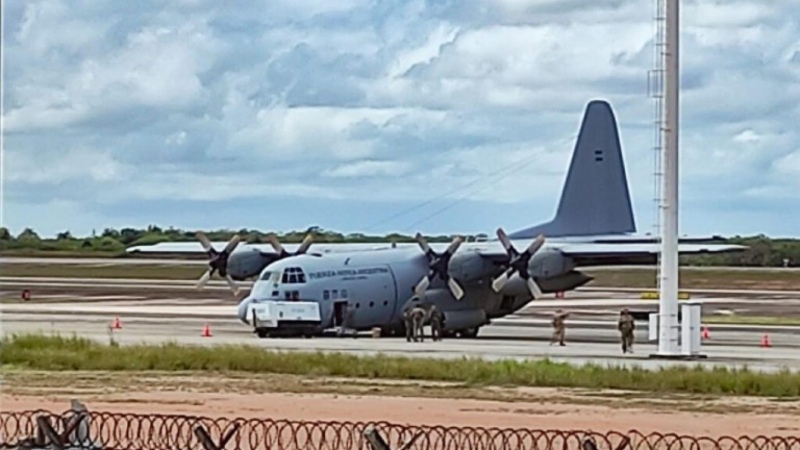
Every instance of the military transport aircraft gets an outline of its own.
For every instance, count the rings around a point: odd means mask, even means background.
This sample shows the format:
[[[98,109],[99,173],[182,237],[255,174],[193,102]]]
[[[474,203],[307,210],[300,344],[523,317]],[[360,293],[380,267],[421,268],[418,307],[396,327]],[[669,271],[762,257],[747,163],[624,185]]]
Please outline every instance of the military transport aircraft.
[[[248,304],[263,299],[298,299],[318,302],[323,319],[334,323],[341,319],[343,305],[349,301],[355,308],[351,328],[362,329],[377,327],[392,331],[402,326],[401,313],[406,301],[415,294],[435,304],[446,315],[446,330],[456,331],[463,336],[472,336],[491,319],[512,313],[544,293],[572,290],[589,282],[592,278],[576,269],[580,267],[656,263],[660,247],[655,237],[633,235],[636,230],[616,121],[610,105],[606,101],[594,100],[587,105],[555,217],[552,221],[506,235],[502,229],[496,230],[497,240],[482,242],[465,242],[459,237],[450,244],[428,244],[419,233],[415,243],[381,244],[319,243],[309,252],[314,236],[310,235],[300,244],[283,246],[273,234],[269,238],[270,244],[240,244],[239,236],[234,236],[230,242],[210,242],[202,233],[198,233],[199,243],[170,242],[129,248],[128,252],[207,253],[210,266],[197,285],[203,286],[215,272],[227,280],[234,292],[238,290],[235,281],[258,276],[249,294],[239,305],[239,318],[248,324]],[[746,247],[710,243],[718,238],[684,238],[679,240],[679,253],[684,254],[739,251]]]

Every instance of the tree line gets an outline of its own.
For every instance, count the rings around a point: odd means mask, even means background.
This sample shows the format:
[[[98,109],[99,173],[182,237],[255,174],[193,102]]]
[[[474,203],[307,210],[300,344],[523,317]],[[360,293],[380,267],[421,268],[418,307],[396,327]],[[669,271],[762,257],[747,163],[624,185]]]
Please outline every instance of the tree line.
[[[76,237],[66,230],[50,238],[42,238],[34,229],[27,228],[14,237],[7,228],[0,228],[0,251],[5,255],[20,254],[110,256],[125,256],[127,246],[148,245],[169,241],[196,242],[195,231],[191,231],[151,225],[145,228],[106,228],[99,233],[93,232],[90,236]],[[763,267],[800,266],[800,239],[772,239],[763,235],[750,236],[737,236],[725,238],[726,243],[744,245],[750,247],[743,252],[719,255],[703,255],[681,256],[681,263],[687,265],[714,266],[738,266]],[[314,243],[403,242],[414,242],[414,236],[395,233],[384,235],[370,235],[358,233],[345,234],[315,226],[302,230],[297,230],[276,234],[282,243],[299,243],[309,233],[314,233]],[[204,231],[211,241],[227,241],[235,234],[239,235],[245,243],[267,243],[268,232],[250,229],[218,230]],[[425,236],[429,242],[448,242],[454,239],[452,235]],[[485,234],[464,236],[468,242],[488,238]]]

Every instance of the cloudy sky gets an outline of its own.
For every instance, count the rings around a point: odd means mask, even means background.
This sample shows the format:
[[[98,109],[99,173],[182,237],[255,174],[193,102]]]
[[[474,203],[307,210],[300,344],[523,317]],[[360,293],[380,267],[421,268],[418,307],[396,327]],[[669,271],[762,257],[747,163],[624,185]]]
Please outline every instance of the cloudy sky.
[[[109,227],[158,225],[188,228],[253,228],[282,231],[315,225],[341,231],[428,233],[491,232],[499,225],[511,231],[550,219],[555,209],[584,108],[591,99],[604,98],[613,104],[619,123],[639,232],[651,231],[653,222],[653,102],[648,96],[647,71],[653,67],[654,0],[493,0],[460,1],[374,0],[271,0],[264,2],[175,1],[15,0],[3,2],[4,40],[3,104],[5,197],[4,222],[16,234],[28,225],[48,236],[67,229],[78,235]],[[682,4],[681,233],[800,235],[800,19],[796,0],[683,0]]]

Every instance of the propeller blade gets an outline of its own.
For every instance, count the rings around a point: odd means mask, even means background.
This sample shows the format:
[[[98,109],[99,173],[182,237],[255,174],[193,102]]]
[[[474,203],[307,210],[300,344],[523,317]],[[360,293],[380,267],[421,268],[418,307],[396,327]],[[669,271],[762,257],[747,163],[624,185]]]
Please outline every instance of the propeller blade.
[[[296,254],[305,254],[311,245],[313,241],[313,235],[309,232],[304,239],[296,252]]]
[[[512,245],[510,240],[502,228],[498,228],[496,231],[497,236],[504,248],[508,253],[516,253]]]
[[[462,243],[463,242],[463,238],[461,236],[457,236],[450,245],[445,252],[451,255],[455,254],[455,253]]]
[[[196,237],[200,242],[206,252],[210,252],[213,248],[210,241],[204,233],[200,231],[196,233]]]
[[[268,242],[269,242],[278,254],[283,255],[287,252],[285,250],[282,246],[278,240],[276,235],[274,233],[270,233],[267,237]]]
[[[223,252],[227,254],[230,254],[238,245],[241,239],[239,235],[234,235],[228,243]]]
[[[239,291],[239,289],[237,285],[230,275],[226,275],[225,278],[227,282],[234,294],[234,295],[238,295]]]
[[[538,285],[533,279],[534,278],[530,277],[528,279],[527,277],[527,282],[528,288],[532,295],[534,299],[538,299],[542,297],[543,295],[541,290]]]
[[[430,283],[429,277],[427,274],[426,276],[422,278],[418,284],[416,286],[414,290],[416,295],[421,296],[422,296],[427,289]]]
[[[451,277],[449,277],[447,282],[450,289],[456,300],[460,300],[464,295],[464,291],[456,281],[456,280]]]
[[[211,271],[209,268],[200,278],[196,286],[199,289],[204,287],[210,278],[211,276]]]
[[[537,236],[537,237],[531,244],[525,252],[531,255],[535,254],[540,248],[541,248],[545,241],[545,236],[541,234]]]
[[[499,292],[505,285],[509,281],[510,272],[514,269],[508,268],[510,269],[505,270],[502,274],[495,278],[492,283],[492,287],[495,292]]]
[[[421,234],[422,233],[417,233],[415,237],[415,239],[418,243],[422,249],[425,254],[429,254],[431,250],[427,242]]]

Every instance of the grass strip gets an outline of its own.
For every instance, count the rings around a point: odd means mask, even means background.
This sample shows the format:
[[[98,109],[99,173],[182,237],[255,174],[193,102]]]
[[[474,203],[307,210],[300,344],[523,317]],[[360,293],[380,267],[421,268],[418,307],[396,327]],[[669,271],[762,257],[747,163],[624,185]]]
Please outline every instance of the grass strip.
[[[85,265],[37,264],[8,264],[4,266],[2,277],[58,277],[81,278],[134,278],[180,280],[193,280],[199,278],[206,269],[204,265],[164,265],[155,263],[144,265],[107,265],[89,264]],[[680,270],[680,289],[756,289],[779,290],[800,290],[800,278],[796,272],[787,271],[699,269],[684,266]],[[604,269],[599,270],[587,269],[583,271],[595,279],[586,286],[641,288],[639,289],[656,289],[656,272],[654,268],[648,268]]]
[[[779,397],[800,397],[800,374],[785,370],[778,373],[759,373],[744,369],[689,367],[674,367],[651,370],[590,364],[578,366],[546,360],[530,361],[487,361],[479,359],[440,359],[391,356],[360,356],[336,353],[275,352],[249,345],[183,346],[173,343],[157,345],[128,345],[121,347],[72,336],[30,334],[5,336],[0,342],[0,362],[1,366],[27,369],[61,371],[200,371],[266,373],[298,375],[462,382],[472,386],[507,386],[562,387],[600,389],[619,389],[650,392]]]

